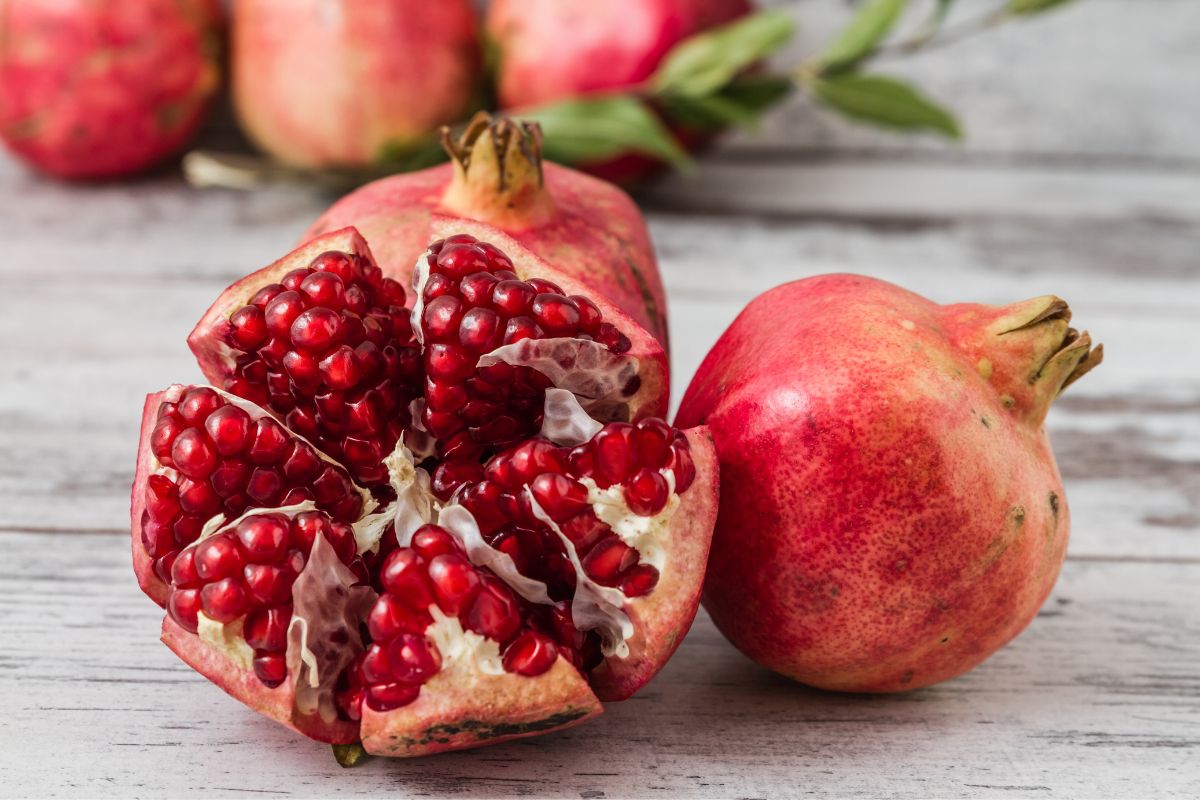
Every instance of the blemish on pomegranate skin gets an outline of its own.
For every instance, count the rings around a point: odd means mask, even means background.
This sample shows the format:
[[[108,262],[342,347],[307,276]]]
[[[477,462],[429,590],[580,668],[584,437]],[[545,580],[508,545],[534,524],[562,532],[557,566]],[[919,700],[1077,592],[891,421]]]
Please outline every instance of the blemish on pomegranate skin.
[[[913,321],[905,319],[906,320],[902,320],[900,324],[903,329],[910,331],[915,330],[915,324]]]
[[[901,675],[900,680],[900,684],[908,684],[912,682],[914,676],[914,672],[912,670],[908,670]]]

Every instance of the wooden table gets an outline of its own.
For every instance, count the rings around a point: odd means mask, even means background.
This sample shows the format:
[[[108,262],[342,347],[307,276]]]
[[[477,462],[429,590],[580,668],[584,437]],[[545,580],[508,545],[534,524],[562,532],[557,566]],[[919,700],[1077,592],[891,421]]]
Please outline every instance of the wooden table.
[[[842,125],[797,99],[756,138],[736,137],[697,172],[661,185],[646,201],[671,296],[676,396],[712,342],[749,297],[786,279],[839,269],[891,279],[940,301],[1004,302],[1052,291],[1070,300],[1078,321],[1105,343],[1109,362],[1069,392],[1049,418],[1076,525],[1065,570],[1053,596],[1028,632],[971,674],[924,691],[889,697],[842,696],[803,689],[754,666],[724,641],[703,615],[671,664],[644,692],[589,724],[563,734],[418,761],[374,760],[353,770],[339,769],[324,746],[296,737],[245,709],[185,667],[156,640],[161,611],[138,592],[128,562],[127,502],[142,395],[170,382],[200,378],[183,342],[189,327],[224,284],[281,254],[329,199],[301,192],[198,192],[170,174],[123,186],[69,187],[43,181],[6,162],[0,172],[0,796],[354,795],[623,797],[944,796],[995,797],[1200,796],[1200,187],[1200,10],[1192,0],[1092,0],[1043,20],[894,65],[962,112],[971,136],[963,147],[888,137]],[[831,3],[796,2],[802,26],[795,54],[809,53],[845,15]]]

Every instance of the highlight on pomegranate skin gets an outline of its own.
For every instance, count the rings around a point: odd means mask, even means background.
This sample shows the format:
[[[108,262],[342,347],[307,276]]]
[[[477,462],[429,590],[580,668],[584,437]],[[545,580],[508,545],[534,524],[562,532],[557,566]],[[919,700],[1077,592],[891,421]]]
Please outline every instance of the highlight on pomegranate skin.
[[[188,339],[211,386],[172,386],[146,400],[132,504],[134,570],[144,591],[166,609],[162,640],[185,661],[243,703],[308,736],[385,755],[409,756],[479,745],[576,725],[636,691],[667,661],[695,617],[716,507],[713,447],[705,429],[676,430],[656,415],[665,404],[665,359],[660,345],[626,315],[501,235],[478,226],[434,241],[415,268],[411,311],[406,291],[382,272],[353,228],[327,234],[226,289]]]

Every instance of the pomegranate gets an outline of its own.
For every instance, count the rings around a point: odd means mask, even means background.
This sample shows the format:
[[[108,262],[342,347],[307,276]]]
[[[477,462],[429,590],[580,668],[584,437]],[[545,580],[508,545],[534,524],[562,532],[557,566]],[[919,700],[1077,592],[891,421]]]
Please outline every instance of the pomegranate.
[[[409,312],[404,289],[377,266],[366,242],[354,228],[328,233],[228,287],[188,339],[212,387],[175,385],[147,399],[131,506],[134,568],[143,591],[167,609],[162,638],[183,660],[250,707],[312,738],[343,745],[359,741],[367,753],[408,756],[473,746],[560,729],[602,712],[601,702],[627,698],[654,676],[678,645],[695,615],[716,511],[715,455],[706,429],[678,430],[665,423],[666,363],[661,346],[624,313],[493,228],[440,219],[414,273],[415,302]]]
[[[467,112],[475,94],[480,57],[476,14],[468,0],[235,0],[233,16],[233,98],[243,128],[262,149],[282,161],[299,166],[363,165],[382,160],[422,141],[443,124],[457,120]]]
[[[718,627],[742,652],[763,665],[811,686],[846,691],[891,692],[927,686],[970,670],[1019,633],[1030,622],[1052,588],[1065,554],[1070,520],[1062,484],[1043,424],[1050,405],[1063,389],[1101,361],[1102,349],[1069,326],[1070,310],[1059,297],[1045,296],[1003,307],[972,304],[938,305],[889,283],[853,275],[827,275],[785,284],[753,300],[709,352],[682,401],[676,424],[711,426],[721,464],[722,500],[703,602]]]
[[[752,11],[750,0],[622,0],[618,2],[597,3],[586,0],[492,0],[485,27],[499,49],[497,84],[498,101],[503,108],[531,107],[582,95],[635,88],[648,79],[671,49],[689,36],[730,22]]]
[[[665,344],[667,339],[665,295],[649,235],[637,206],[618,188],[565,167],[542,162],[540,132],[536,125],[476,115],[457,141],[442,137],[453,164],[378,180],[340,199],[313,224],[306,237],[353,225],[371,241],[385,273],[407,283],[416,260],[429,238],[427,227],[435,215],[482,221],[506,232],[524,246],[586,286],[590,293],[604,296]]]
[[[626,0],[598,3],[587,0],[494,0],[490,5],[485,27],[498,50],[497,97],[503,109],[521,109],[544,105],[574,97],[636,88],[651,77],[670,50],[688,37],[738,19],[752,10],[751,0]],[[580,166],[586,171],[624,185],[639,183],[662,167],[659,161],[641,154],[630,153]],[[673,126],[679,140],[690,149],[698,149],[709,139],[705,132]]]
[[[15,154],[45,172],[62,178],[90,179],[126,176],[154,165],[182,151],[199,126],[219,85],[219,36],[222,18],[219,0],[146,0],[136,3],[119,3],[106,0],[0,0],[0,137]]]

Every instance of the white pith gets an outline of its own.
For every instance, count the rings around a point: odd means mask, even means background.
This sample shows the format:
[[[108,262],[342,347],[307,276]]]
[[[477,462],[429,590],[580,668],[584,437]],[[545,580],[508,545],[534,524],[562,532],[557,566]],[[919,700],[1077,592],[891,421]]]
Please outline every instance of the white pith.
[[[625,499],[625,491],[623,486],[616,484],[606,489],[601,489],[591,477],[584,477],[577,480],[588,488],[588,501],[597,517],[611,528],[624,543],[638,551],[641,562],[652,565],[661,573],[665,565],[666,555],[666,540],[670,531],[669,523],[681,503],[679,495],[675,493],[675,481],[672,469],[660,470],[667,480],[669,492],[667,502],[661,510],[652,516],[640,516],[630,509]]]
[[[618,589],[600,585],[587,576],[573,543],[537,502],[527,486],[524,491],[530,503],[534,516],[550,528],[561,540],[568,556],[574,567],[577,581],[571,607],[573,624],[580,630],[598,630],[602,641],[601,651],[607,657],[625,658],[629,652],[627,641],[634,633],[634,627],[623,609],[628,598]]]
[[[498,643],[476,632],[464,629],[456,616],[444,614],[436,604],[431,604],[428,609],[434,621],[424,630],[424,635],[437,646],[442,659],[441,673],[449,672],[458,668],[489,675],[504,675],[504,670]]]
[[[244,639],[243,632],[245,617],[241,617],[229,623],[220,623],[208,617],[202,611],[197,614],[198,622],[197,635],[208,646],[224,656],[228,660],[240,668],[248,670],[252,668],[253,650]]]

